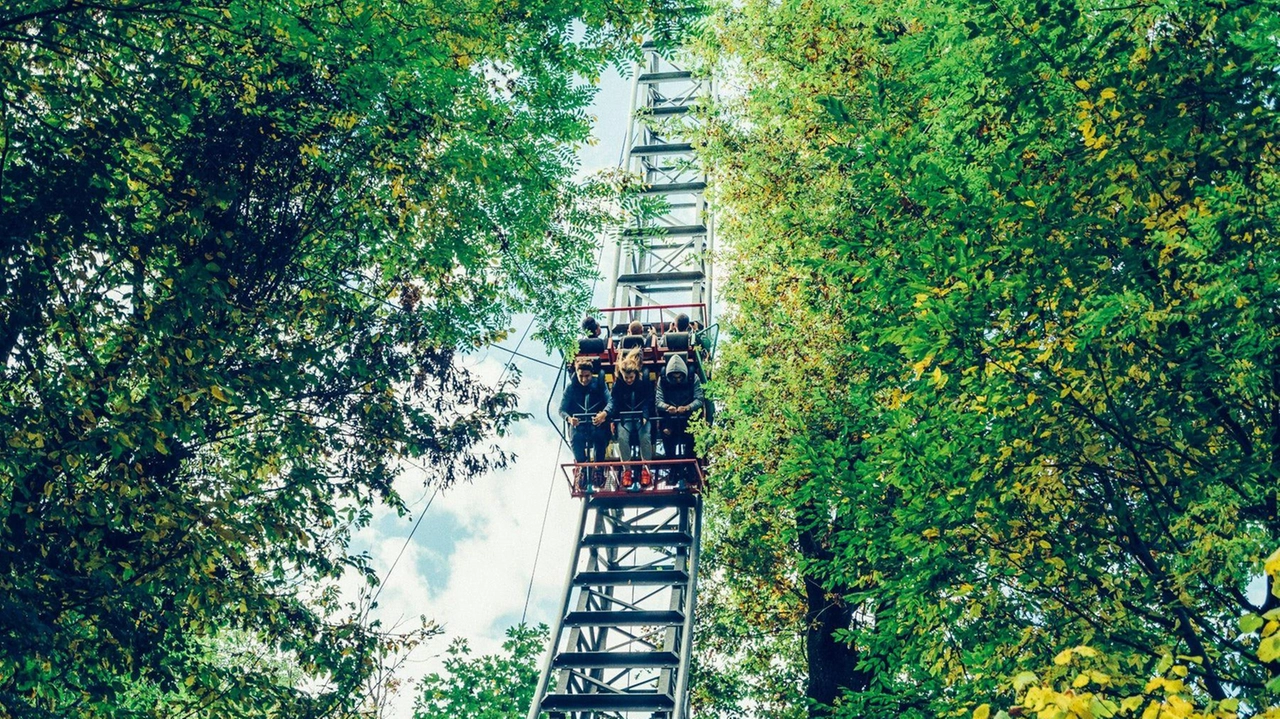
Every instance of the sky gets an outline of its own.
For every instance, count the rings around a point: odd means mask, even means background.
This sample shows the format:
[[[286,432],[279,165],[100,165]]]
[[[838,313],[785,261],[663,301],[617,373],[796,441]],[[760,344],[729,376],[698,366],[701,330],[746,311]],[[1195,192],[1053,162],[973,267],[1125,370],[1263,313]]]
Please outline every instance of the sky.
[[[423,487],[422,472],[410,468],[398,479],[397,488],[414,511],[406,518],[384,509],[353,539],[353,551],[369,551],[384,585],[372,615],[388,627],[413,627],[422,615],[441,624],[445,633],[417,648],[399,672],[405,688],[393,699],[386,715],[389,719],[410,719],[414,702],[413,687],[419,678],[442,669],[442,656],[454,637],[466,638],[475,656],[499,651],[507,628],[521,620],[528,594],[527,622],[550,624],[562,598],[567,567],[574,543],[581,503],[571,498],[558,464],[572,459],[544,413],[556,371],[517,358],[523,376],[518,391],[522,411],[533,414],[498,443],[517,458],[507,469],[478,477],[442,492],[427,505],[432,493]],[[582,175],[616,166],[625,136],[631,82],[611,71],[603,77],[593,110],[596,144],[579,152]],[[484,380],[496,384],[510,355],[496,348],[468,358],[465,363]],[[520,353],[557,363],[531,339],[520,346]],[[513,349],[531,317],[519,316],[513,320],[514,334],[504,345]],[[606,276],[597,283],[595,305],[601,307],[609,284]],[[425,508],[422,525],[413,533],[413,525]],[[607,247],[602,256],[607,263],[612,257]]]

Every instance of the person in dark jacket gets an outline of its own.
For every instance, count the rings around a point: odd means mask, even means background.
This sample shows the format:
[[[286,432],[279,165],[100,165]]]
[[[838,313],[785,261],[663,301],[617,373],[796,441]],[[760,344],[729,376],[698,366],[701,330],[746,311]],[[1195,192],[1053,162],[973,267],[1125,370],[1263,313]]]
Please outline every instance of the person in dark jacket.
[[[560,415],[572,428],[572,444],[575,462],[603,461],[610,436],[607,420],[612,409],[612,398],[601,379],[596,377],[592,360],[582,359],[575,362],[575,379],[566,386],[560,406]],[[597,486],[603,485],[603,471],[597,470],[593,475],[593,483]],[[590,424],[586,424],[578,415],[591,414]],[[592,449],[593,461],[588,454],[588,446]]]
[[[663,375],[657,386],[655,404],[662,422],[662,443],[666,459],[693,458],[693,439],[688,430],[689,418],[703,409],[705,403],[703,389],[697,377],[690,375],[685,361],[677,354],[672,354],[669,358]]]
[[[618,376],[612,388],[612,416],[615,420],[619,455],[623,462],[632,461],[637,453],[642,461],[652,460],[651,421],[655,411],[655,397],[653,384],[643,375],[641,360],[642,349],[634,349],[619,361]],[[641,465],[639,487],[652,485],[652,477],[647,466]],[[629,467],[622,472],[620,483],[623,488],[633,487],[633,473]],[[641,412],[641,417],[621,417],[624,412],[630,413]]]

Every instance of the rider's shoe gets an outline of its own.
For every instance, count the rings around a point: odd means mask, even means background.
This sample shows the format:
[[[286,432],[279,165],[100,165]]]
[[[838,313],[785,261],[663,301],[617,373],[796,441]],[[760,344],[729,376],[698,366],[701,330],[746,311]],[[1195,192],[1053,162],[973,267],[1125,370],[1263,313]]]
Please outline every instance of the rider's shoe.
[[[633,483],[632,472],[630,469],[624,469],[621,475],[620,484],[621,488],[627,489],[631,487]]]
[[[653,482],[653,478],[648,468],[642,467],[640,474],[640,480],[639,484],[644,487],[652,486]]]

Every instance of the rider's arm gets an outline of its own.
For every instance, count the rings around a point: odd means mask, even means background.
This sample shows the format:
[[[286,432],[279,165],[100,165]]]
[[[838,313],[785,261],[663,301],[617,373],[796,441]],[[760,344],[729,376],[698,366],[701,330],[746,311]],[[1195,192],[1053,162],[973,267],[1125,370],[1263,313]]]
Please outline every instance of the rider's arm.
[[[570,384],[565,388],[559,408],[559,413],[562,418],[567,420],[571,414],[572,406],[571,393],[573,390],[573,384]]]
[[[691,413],[703,407],[705,398],[704,392],[702,386],[697,377],[691,377],[693,384],[693,399],[688,406],[688,411]]]
[[[614,405],[613,396],[601,378],[597,380],[600,384],[600,391],[604,398],[605,402],[605,406],[602,411],[603,411],[608,415],[612,415],[614,411]]]
[[[655,406],[658,411],[667,411],[671,408],[664,400],[664,396],[662,382],[660,381],[656,383],[655,396]]]

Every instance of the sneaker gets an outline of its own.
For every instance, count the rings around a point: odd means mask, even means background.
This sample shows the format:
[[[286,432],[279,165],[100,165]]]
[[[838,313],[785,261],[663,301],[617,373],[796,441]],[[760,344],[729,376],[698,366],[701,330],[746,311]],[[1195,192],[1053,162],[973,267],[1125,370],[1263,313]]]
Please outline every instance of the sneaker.
[[[597,468],[592,474],[592,484],[598,488],[603,487],[605,483],[605,475],[603,471]]]
[[[630,488],[633,482],[632,477],[632,472],[629,468],[623,470],[620,482],[621,487],[626,488]]]
[[[642,467],[640,475],[640,485],[646,487],[652,486],[653,480],[651,473],[647,468]]]

